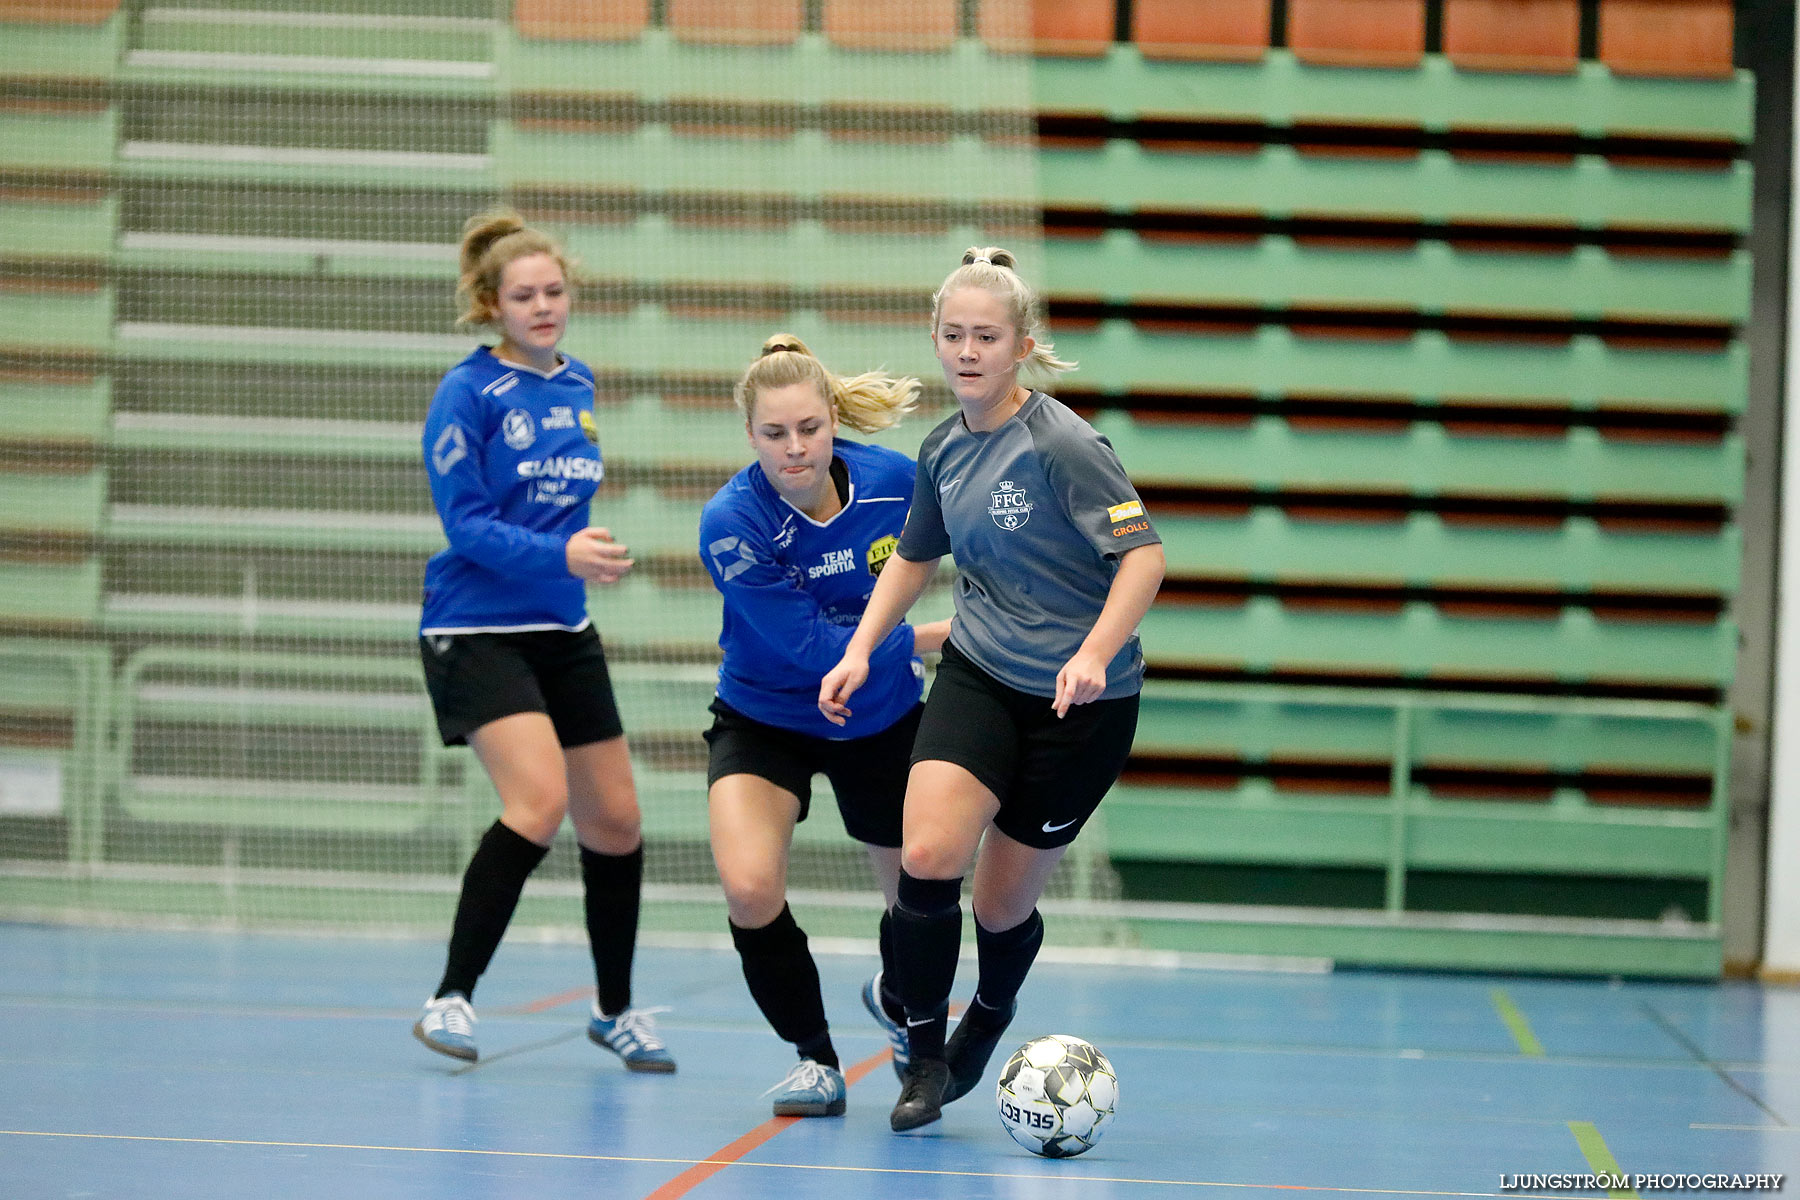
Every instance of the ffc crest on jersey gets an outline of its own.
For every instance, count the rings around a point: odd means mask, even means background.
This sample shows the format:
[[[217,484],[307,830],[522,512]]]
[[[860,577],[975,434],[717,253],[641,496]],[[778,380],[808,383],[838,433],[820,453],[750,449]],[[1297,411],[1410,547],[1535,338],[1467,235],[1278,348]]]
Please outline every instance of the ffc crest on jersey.
[[[877,540],[869,546],[866,557],[867,565],[871,574],[878,576],[885,564],[896,550],[898,538],[890,535]]]
[[[1015,530],[1026,524],[1034,507],[1024,489],[1016,487],[1012,480],[1003,480],[991,494],[991,503],[988,511],[997,526],[1006,530]]]
[[[530,413],[523,409],[513,408],[506,413],[502,423],[502,431],[505,442],[510,449],[522,450],[531,446],[536,439],[536,428]]]
[[[586,440],[592,444],[598,445],[598,433],[596,421],[591,412],[583,410],[579,414],[579,422],[581,430]]]

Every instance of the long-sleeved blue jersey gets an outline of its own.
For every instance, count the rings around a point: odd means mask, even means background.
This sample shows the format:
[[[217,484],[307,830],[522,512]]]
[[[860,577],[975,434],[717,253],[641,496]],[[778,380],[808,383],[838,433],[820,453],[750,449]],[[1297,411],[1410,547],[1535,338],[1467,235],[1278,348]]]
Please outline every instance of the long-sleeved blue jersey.
[[[816,522],[782,499],[758,463],[752,463],[732,478],[704,507],[700,524],[700,556],[724,599],[718,698],[751,719],[792,731],[839,741],[884,731],[918,703],[923,689],[923,666],[913,654],[913,629],[903,621],[870,655],[870,677],[854,698],[852,718],[841,728],[826,720],[817,707],[819,680],[840,660],[905,521],[916,471],[911,458],[884,448],[837,439],[833,452],[848,471],[848,494],[843,510],[825,523]]]
[[[548,375],[499,359],[484,345],[450,370],[439,384],[426,419],[422,443],[432,496],[450,545],[432,557],[425,570],[421,635],[584,628],[587,624],[585,583],[568,571],[565,549],[569,537],[588,525],[590,501],[604,472],[592,413],[594,385],[590,369],[570,357]]]

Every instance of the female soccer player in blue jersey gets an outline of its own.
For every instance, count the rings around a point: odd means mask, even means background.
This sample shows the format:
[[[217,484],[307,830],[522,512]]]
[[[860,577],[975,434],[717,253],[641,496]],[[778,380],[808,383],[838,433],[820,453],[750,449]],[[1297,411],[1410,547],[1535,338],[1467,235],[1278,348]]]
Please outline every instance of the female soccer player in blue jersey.
[[[891,916],[896,982],[906,1010],[911,1056],[890,1124],[897,1132],[938,1120],[943,1105],[974,1088],[1015,1009],[1016,996],[1041,944],[1044,929],[1036,905],[1051,871],[1121,772],[1134,738],[1143,666],[1135,631],[1160,586],[1165,562],[1158,536],[1109,443],[1066,406],[1017,382],[1022,366],[1053,374],[1072,368],[1041,338],[1038,305],[1007,251],[971,249],[934,296],[933,342],[960,410],[928,434],[921,448],[908,523],[841,661],[820,681],[818,708],[833,722],[844,720],[869,675],[873,652],[921,593],[942,555],[952,553],[958,569],[953,624],[918,733],[906,795],[901,875]],[[976,994],[946,1045],[947,1008],[961,940],[961,880],[973,861],[978,974]]]
[[[818,712],[816,679],[839,659],[904,525],[915,472],[912,460],[894,451],[836,438],[840,424],[868,434],[893,425],[915,404],[919,381],[873,373],[842,379],[827,371],[798,338],[776,334],[734,389],[757,460],[735,475],[704,507],[700,527],[700,555],[723,597],[722,662],[708,741],[710,841],[728,902],[730,928],[752,996],[778,1035],[795,1046],[801,1061],[771,1090],[775,1115],[836,1115],[845,1111],[845,1084],[828,1029],[817,968],[786,900],[788,858],[796,825],[808,815],[813,774],[829,778],[847,831],[864,843],[887,904],[896,899],[905,779],[920,712],[923,671],[918,655],[941,647],[949,621],[913,626],[895,623],[869,653],[868,683],[853,718],[833,723]],[[884,915],[881,941],[884,969],[864,987],[863,1002],[888,1033],[898,1070],[906,1065],[907,1045],[899,998],[885,986],[892,952]]]
[[[413,1030],[433,1050],[467,1061],[478,1057],[470,998],[508,926],[526,878],[544,857],[566,814],[576,829],[597,992],[587,1036],[615,1053],[634,1071],[673,1072],[676,1066],[647,1013],[631,1007],[631,970],[637,932],[642,871],[641,823],[631,764],[600,640],[586,613],[586,584],[616,584],[633,566],[625,546],[589,523],[589,503],[604,472],[593,417],[594,381],[589,367],[557,350],[570,312],[569,265],[556,243],[506,211],[471,218],[462,237],[459,293],[468,303],[460,323],[494,328],[499,344],[478,348],[443,377],[429,409],[422,442],[431,492],[450,545],[426,565],[420,644],[426,682],[443,742],[470,745],[500,795],[502,814],[485,833],[466,870],[442,979]]]

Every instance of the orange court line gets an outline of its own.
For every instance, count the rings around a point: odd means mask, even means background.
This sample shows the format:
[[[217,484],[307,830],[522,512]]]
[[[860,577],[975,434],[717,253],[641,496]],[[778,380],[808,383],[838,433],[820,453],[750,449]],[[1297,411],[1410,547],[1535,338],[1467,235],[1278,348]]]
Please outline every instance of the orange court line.
[[[792,1124],[808,1118],[793,1116],[773,1117],[648,1194],[645,1200],[675,1200],[686,1195],[697,1185],[766,1143]],[[847,1086],[856,1083],[880,1065],[891,1060],[891,1049],[883,1049],[878,1053],[858,1062],[843,1073]]]

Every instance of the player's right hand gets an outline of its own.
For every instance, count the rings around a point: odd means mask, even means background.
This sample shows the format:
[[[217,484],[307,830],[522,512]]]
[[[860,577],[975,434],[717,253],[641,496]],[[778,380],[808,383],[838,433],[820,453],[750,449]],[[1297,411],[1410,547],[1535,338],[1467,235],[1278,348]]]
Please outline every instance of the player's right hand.
[[[597,527],[587,527],[572,535],[565,546],[565,557],[570,574],[590,583],[608,585],[616,583],[628,573],[634,564],[625,545],[615,542],[608,529]]]
[[[847,653],[837,665],[823,677],[820,688],[818,705],[822,714],[835,725],[843,726],[853,711],[846,705],[851,696],[867,680],[870,666],[866,657]]]

